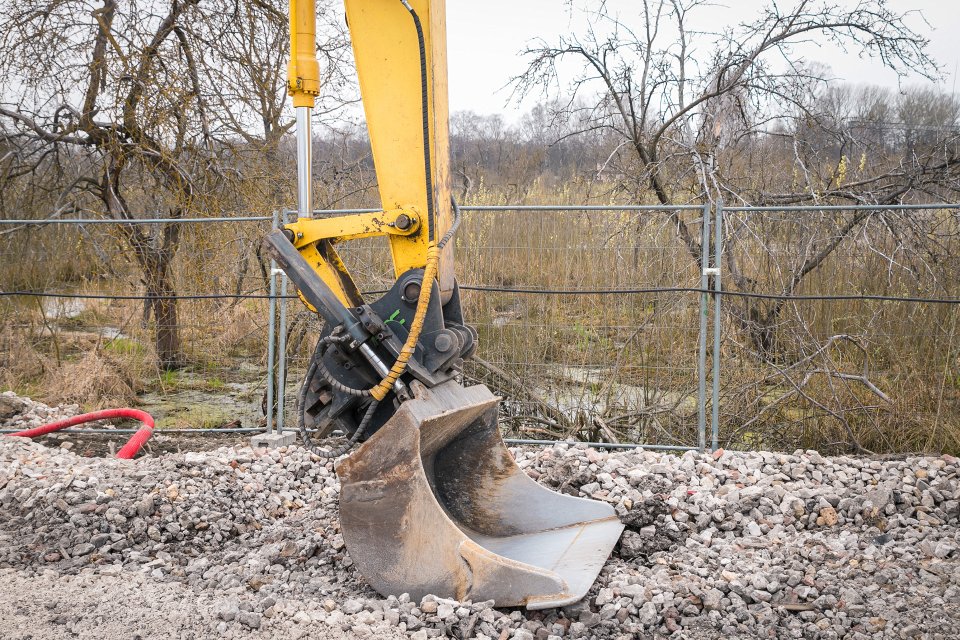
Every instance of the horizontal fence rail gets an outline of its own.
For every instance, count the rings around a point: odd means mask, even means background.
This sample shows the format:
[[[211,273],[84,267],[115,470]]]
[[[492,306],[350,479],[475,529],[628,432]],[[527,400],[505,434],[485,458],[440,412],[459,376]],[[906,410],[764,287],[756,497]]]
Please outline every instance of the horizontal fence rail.
[[[690,287],[674,287],[633,289],[559,290],[508,288],[463,284],[458,288],[468,291],[510,293],[529,295],[560,296],[632,295],[662,293],[704,293],[737,298],[747,298],[768,300],[817,301],[867,301],[939,304],[960,304],[960,298],[935,298],[869,295],[865,294],[800,295],[731,291],[717,291],[710,289]],[[145,295],[107,295],[79,294],[67,292],[29,291],[22,290],[10,291],[0,291],[0,297],[36,297],[115,300],[201,300],[234,299],[289,300],[299,299],[298,295],[240,294],[225,294]],[[384,294],[386,290],[360,292],[364,295]]]

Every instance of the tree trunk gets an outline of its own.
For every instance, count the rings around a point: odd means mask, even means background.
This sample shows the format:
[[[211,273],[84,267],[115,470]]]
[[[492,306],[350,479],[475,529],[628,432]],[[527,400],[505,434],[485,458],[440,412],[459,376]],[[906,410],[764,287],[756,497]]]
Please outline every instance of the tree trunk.
[[[176,293],[173,282],[172,263],[178,246],[180,225],[175,222],[163,225],[160,238],[154,238],[144,233],[134,225],[124,225],[123,228],[143,274],[147,298],[144,317],[149,317],[148,311],[152,311],[155,323],[155,342],[158,364],[163,370],[173,370],[184,366],[186,362],[181,350]],[[174,218],[179,217],[179,213]]]
[[[177,306],[177,302],[171,276],[170,259],[157,251],[157,260],[150,262],[150,271],[145,274],[148,284],[148,291],[155,321],[155,344],[159,367],[165,370],[173,370],[184,366],[185,360],[181,350]]]

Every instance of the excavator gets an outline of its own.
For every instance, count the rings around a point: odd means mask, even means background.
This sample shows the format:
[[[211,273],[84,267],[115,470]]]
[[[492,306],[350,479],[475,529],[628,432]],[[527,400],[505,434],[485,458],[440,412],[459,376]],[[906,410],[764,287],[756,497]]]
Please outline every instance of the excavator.
[[[315,0],[290,0],[290,46],[288,88],[296,113],[298,183],[297,220],[267,235],[264,247],[295,284],[302,302],[322,320],[322,330],[298,398],[298,422],[303,443],[323,458],[333,458],[341,484],[340,523],[348,553],[366,580],[381,594],[433,595],[477,602],[493,600],[497,606],[541,609],[568,605],[583,599],[622,533],[623,526],[609,504],[552,492],[522,472],[502,440],[498,425],[499,398],[483,385],[462,386],[462,366],[477,347],[477,332],[464,321],[454,266],[454,236],[462,217],[450,189],[445,0],[344,0],[382,207],[373,213],[314,217],[311,189],[311,112],[321,88],[316,49]],[[369,303],[362,295],[338,252],[348,240],[385,237],[394,267],[395,281],[387,292]],[[322,437],[338,433],[345,439],[339,447],[321,448],[310,442],[309,433]]]

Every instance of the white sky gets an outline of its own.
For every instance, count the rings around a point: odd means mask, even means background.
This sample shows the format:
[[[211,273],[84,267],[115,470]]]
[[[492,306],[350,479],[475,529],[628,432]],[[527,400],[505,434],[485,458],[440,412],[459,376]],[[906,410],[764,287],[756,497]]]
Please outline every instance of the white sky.
[[[529,102],[522,105],[507,104],[511,91],[501,88],[525,69],[524,58],[518,54],[533,38],[543,38],[552,43],[562,34],[578,26],[579,18],[571,16],[563,0],[447,0],[447,15],[450,111],[471,110],[484,114],[501,113],[512,122],[533,105]],[[941,86],[948,91],[955,91],[960,57],[960,0],[888,0],[889,8],[899,12],[921,10],[923,17],[912,15],[907,21],[913,28],[931,40],[928,51],[941,66],[946,79]],[[844,53],[834,46],[811,43],[797,49],[807,59],[828,63],[834,77],[847,81],[897,87],[897,75],[874,59],[861,59],[854,53]],[[767,0],[727,0],[716,5],[698,10],[693,28],[716,30],[723,26],[751,20],[758,8],[767,4]],[[906,84],[918,84],[930,82],[918,77],[906,79]],[[781,7],[793,6],[793,2],[780,0]],[[842,4],[853,4],[853,0],[836,0]],[[636,7],[640,6],[639,0],[632,0]]]

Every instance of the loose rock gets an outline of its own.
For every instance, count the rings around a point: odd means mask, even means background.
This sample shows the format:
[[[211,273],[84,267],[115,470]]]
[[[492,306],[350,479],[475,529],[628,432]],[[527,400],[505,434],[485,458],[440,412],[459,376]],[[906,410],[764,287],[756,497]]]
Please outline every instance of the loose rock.
[[[492,608],[490,603],[458,602],[431,595],[415,602],[405,593],[384,599],[368,587],[347,553],[337,515],[339,484],[331,463],[314,458],[300,447],[254,451],[244,445],[130,461],[82,457],[56,445],[0,437],[0,611],[0,637],[19,638],[31,623],[57,630],[36,637],[100,636],[114,613],[106,608],[140,592],[170,599],[140,604],[142,611],[196,611],[196,617],[166,618],[161,627],[137,627],[141,636],[301,638],[319,629],[352,637],[401,638],[464,637],[518,639],[661,637],[672,633],[695,640],[722,637],[824,638],[909,637],[949,638],[960,625],[960,463],[950,456],[896,459],[830,458],[809,451],[669,455],[646,451],[600,452],[562,442],[550,448],[513,449],[520,464],[542,484],[579,496],[585,491],[612,504],[628,529],[585,600],[562,609],[533,612]],[[0,413],[25,426],[73,411],[10,401],[4,393]],[[32,592],[62,593],[54,610],[44,609]]]

